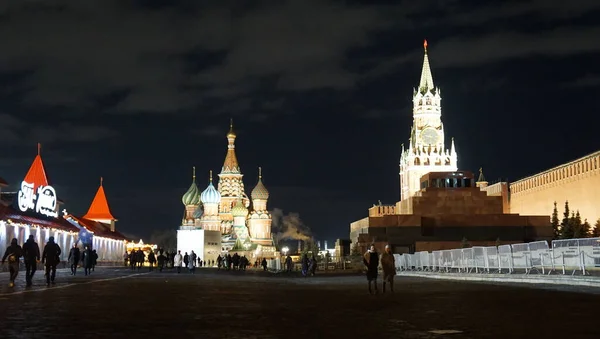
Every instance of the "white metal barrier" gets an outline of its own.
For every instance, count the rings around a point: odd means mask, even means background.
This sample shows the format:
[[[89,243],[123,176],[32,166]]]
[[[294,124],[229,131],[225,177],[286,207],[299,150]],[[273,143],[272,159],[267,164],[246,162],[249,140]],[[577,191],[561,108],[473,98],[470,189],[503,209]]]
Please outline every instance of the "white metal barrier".
[[[545,241],[538,241],[518,244],[484,247],[478,246],[469,248],[433,251],[429,252],[423,251],[412,254],[395,254],[396,264],[398,272],[405,271],[462,272],[467,273],[512,273],[518,271],[528,274],[535,272],[543,274],[549,274],[560,269],[563,275],[570,271],[574,274],[579,271],[588,275],[590,270],[596,268],[600,269],[600,238],[582,238],[576,239],[553,240],[551,246]]]

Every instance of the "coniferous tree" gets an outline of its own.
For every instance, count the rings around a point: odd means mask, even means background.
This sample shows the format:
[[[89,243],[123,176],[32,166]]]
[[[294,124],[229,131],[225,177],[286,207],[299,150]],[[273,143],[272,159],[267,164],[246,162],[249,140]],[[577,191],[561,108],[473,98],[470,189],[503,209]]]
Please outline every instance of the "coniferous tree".
[[[585,235],[583,231],[583,225],[581,219],[581,217],[579,211],[575,212],[577,213],[572,213],[572,216],[570,221],[573,234],[572,238],[581,238],[585,237]]]
[[[591,236],[594,237],[600,237],[600,219],[598,219],[595,224],[594,227],[594,228],[591,233]]]
[[[553,230],[553,239],[558,239],[560,236],[560,227],[558,216],[557,204],[558,203],[554,202],[554,207],[551,219],[551,222]]]
[[[563,239],[568,239],[573,237],[572,219],[571,216],[569,208],[568,201],[566,201],[565,204],[565,209],[563,214],[563,218],[561,223],[561,227],[560,238]]]
[[[461,248],[469,248],[470,246],[470,245],[466,237],[463,237],[462,241],[461,242]]]
[[[591,236],[591,226],[587,219],[585,219],[581,226],[582,232],[584,238],[587,238]]]

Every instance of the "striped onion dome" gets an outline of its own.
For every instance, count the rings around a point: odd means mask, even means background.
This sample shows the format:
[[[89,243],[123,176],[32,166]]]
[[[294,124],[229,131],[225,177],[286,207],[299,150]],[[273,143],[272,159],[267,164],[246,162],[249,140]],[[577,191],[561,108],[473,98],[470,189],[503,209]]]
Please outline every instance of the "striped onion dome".
[[[182,202],[185,206],[194,205],[198,205],[200,202],[200,192],[198,187],[195,181],[195,168],[194,166],[193,173],[193,180],[191,185],[187,191],[183,196],[182,198]]]
[[[219,204],[221,200],[221,195],[215,188],[211,182],[208,186],[202,193],[200,197],[201,200],[203,204]]]
[[[234,218],[235,217],[246,217],[248,214],[248,210],[243,204],[241,199],[238,199],[237,203],[236,204],[232,209],[231,212]]]
[[[259,179],[257,184],[251,193],[251,196],[253,200],[268,200],[269,196],[269,193],[262,181],[262,170],[260,166],[259,168]]]
[[[209,180],[209,184],[207,188],[201,193],[200,200],[201,200],[203,204],[219,204],[221,200],[221,196],[220,192],[217,191],[212,183],[212,169],[210,172]]]

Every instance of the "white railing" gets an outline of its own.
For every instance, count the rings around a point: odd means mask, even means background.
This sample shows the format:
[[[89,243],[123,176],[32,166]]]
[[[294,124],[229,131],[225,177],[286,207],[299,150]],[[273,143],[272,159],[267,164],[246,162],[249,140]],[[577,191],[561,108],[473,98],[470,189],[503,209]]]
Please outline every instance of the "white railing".
[[[542,274],[549,274],[553,272],[558,272],[565,274],[569,271],[573,275],[580,270],[585,276],[591,270],[600,269],[600,238],[584,238],[578,239],[553,240],[550,247],[547,241],[539,241],[508,245],[482,247],[478,246],[469,248],[444,250],[430,252],[424,251],[411,254],[395,254],[397,272],[408,271],[452,272],[473,273],[506,273],[523,272],[527,274],[534,272]]]

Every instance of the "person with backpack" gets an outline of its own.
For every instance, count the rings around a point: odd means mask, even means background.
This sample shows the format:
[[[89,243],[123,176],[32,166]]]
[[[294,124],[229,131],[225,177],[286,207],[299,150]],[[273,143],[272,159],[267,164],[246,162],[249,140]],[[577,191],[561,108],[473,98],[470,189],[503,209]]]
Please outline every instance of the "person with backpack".
[[[46,281],[48,287],[50,283],[54,284],[56,273],[56,267],[60,262],[60,258],[61,250],[58,244],[55,243],[53,236],[50,236],[44,248],[42,256],[42,263],[45,263]]]
[[[2,259],[2,263],[3,265],[8,257],[8,262],[10,274],[10,278],[9,287],[14,287],[14,282],[18,274],[19,270],[19,263],[20,265],[19,259],[22,255],[22,248],[18,244],[18,240],[15,238],[13,238],[10,246],[6,250],[4,255]]]
[[[35,242],[34,235],[29,235],[28,240],[24,243],[23,248],[23,257],[25,262],[26,272],[26,286],[31,288],[32,284],[32,279],[37,269],[37,264],[40,260],[40,250],[38,244]]]

